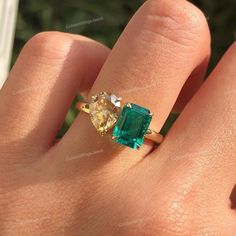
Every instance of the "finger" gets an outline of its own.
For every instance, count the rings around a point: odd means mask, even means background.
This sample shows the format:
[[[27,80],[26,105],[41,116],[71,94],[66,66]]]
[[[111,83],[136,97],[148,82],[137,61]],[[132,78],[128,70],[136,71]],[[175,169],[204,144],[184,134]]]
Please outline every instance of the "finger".
[[[225,203],[223,206],[230,206],[230,202],[229,197],[236,182],[236,112],[236,76],[235,72],[236,56],[236,43],[234,43],[205,83],[187,106],[169,134],[159,151],[164,154],[168,158],[165,162],[166,170],[165,171],[166,175],[176,176],[176,179],[180,179],[185,182],[187,177],[195,181],[191,183],[189,188],[197,187],[200,190],[197,192],[207,193],[209,198],[213,198]],[[158,153],[152,153],[153,157]]]
[[[98,73],[108,54],[108,49],[96,42],[81,36],[75,36],[63,33],[51,32],[45,32],[35,36],[26,44],[10,74],[9,78],[1,91],[0,98],[0,115],[1,119],[0,126],[0,130],[1,142],[4,141],[6,145],[10,143],[20,143],[36,149],[46,149],[54,140],[57,132],[63,121],[73,99],[77,92],[87,90],[91,87]]]
[[[208,27],[204,15],[194,6],[186,1],[178,1],[164,0],[160,1],[148,0],[140,9],[131,20],[112,51],[92,89],[90,95],[105,91],[111,92],[123,98],[123,102],[132,102],[144,107],[149,108],[154,114],[151,128],[159,131],[163,125],[173,106],[186,80],[195,68],[202,63],[209,54],[209,44],[210,40]],[[91,124],[89,118],[82,113],[64,138],[65,143],[73,146],[68,149],[91,149],[91,144],[93,149],[98,149],[102,147],[106,150],[110,149],[111,143],[109,138],[101,138]],[[70,142],[71,139],[81,141],[80,145]],[[146,151],[150,151],[150,146],[148,150],[144,148],[138,155],[143,155]],[[88,140],[94,140],[93,144]]]

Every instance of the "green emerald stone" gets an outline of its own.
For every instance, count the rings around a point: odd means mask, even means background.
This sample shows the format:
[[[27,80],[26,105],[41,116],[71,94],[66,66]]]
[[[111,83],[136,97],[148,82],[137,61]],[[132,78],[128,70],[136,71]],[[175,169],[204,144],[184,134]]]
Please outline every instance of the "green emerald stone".
[[[116,142],[123,145],[128,146],[134,149],[141,147],[144,141],[145,134],[146,134],[152,119],[152,116],[149,110],[147,109],[131,103],[127,103],[123,108],[119,116],[113,131],[113,137]]]

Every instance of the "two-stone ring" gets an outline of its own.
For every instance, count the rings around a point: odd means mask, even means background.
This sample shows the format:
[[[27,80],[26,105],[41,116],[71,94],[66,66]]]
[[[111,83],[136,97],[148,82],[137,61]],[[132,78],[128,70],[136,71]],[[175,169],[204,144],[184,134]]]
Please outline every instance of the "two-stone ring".
[[[149,128],[153,115],[150,110],[132,103],[125,103],[122,109],[121,104],[121,99],[113,94],[106,92],[102,92],[98,94],[93,96],[90,103],[84,102],[79,102],[76,107],[81,111],[88,113],[93,124],[96,129],[102,136],[108,133],[113,128],[112,138],[115,142],[135,149],[139,149],[144,142],[144,138],[151,140],[155,143],[161,143],[163,140],[163,136],[157,132]]]

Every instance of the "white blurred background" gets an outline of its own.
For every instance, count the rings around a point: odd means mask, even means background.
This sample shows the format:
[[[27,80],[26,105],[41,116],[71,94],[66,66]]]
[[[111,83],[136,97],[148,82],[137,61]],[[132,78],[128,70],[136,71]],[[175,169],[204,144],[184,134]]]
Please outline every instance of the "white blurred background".
[[[11,60],[12,52],[13,42],[15,31],[16,18],[18,6],[18,0],[0,0],[0,88],[1,88],[8,74]]]

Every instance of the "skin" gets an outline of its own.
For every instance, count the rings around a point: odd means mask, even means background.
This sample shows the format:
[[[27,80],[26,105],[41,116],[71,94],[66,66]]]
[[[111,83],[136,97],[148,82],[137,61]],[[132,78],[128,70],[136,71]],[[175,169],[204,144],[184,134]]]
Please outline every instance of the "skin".
[[[25,45],[0,94],[0,235],[89,235],[109,235],[208,236],[230,236],[236,234],[236,211],[231,205],[229,197],[236,182],[236,102],[236,75],[235,71],[236,57],[236,43],[232,45],[208,79],[202,84],[210,53],[210,35],[205,16],[194,6],[185,0],[147,0],[131,20],[115,46],[111,51],[104,46],[85,37],[56,32],[47,32],[36,35]],[[86,114],[80,114],[64,137],[56,143],[56,134],[62,124],[74,96],[79,92],[87,94],[89,98],[100,91],[110,91],[127,101],[136,103],[148,108],[155,113],[151,127],[159,132],[171,110],[180,111],[181,115],[161,145],[154,150],[152,142],[146,142],[140,151],[136,151],[113,144],[109,135],[103,138],[95,130]]]

